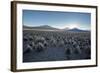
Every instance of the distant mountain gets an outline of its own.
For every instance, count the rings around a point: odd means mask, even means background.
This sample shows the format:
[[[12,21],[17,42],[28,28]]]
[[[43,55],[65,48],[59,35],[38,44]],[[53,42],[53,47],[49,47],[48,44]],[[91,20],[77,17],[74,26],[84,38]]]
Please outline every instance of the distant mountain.
[[[23,28],[24,29],[31,29],[35,30],[33,29],[38,30],[36,29],[43,30],[55,30],[59,31],[57,30],[61,31],[65,31],[66,33],[66,31],[77,32],[86,32],[90,30],[83,30],[76,28],[70,29],[67,27],[63,29],[60,29],[52,27],[47,25],[38,26],[32,27],[34,26],[28,26],[24,25]]]
[[[35,27],[27,26],[24,25],[23,28],[26,29],[40,29],[53,30],[60,30],[58,29],[47,25],[37,26]]]
[[[68,31],[79,32],[86,32],[90,30],[82,30],[77,28],[73,28],[73,29],[66,30]]]

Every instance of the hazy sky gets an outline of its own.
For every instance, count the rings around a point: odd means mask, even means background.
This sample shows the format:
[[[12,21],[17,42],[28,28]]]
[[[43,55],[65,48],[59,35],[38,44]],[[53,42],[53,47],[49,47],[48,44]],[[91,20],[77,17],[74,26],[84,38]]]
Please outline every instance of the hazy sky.
[[[32,26],[36,26],[47,25],[58,28],[62,29],[67,27],[70,28],[77,28],[90,30],[91,24],[91,14],[90,13],[86,13],[72,12],[65,12],[51,11],[44,11],[30,10],[23,10],[23,25]]]

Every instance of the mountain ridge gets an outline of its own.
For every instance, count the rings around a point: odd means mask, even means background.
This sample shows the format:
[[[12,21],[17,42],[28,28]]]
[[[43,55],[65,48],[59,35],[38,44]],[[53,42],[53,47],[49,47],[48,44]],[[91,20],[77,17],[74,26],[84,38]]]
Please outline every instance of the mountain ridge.
[[[72,29],[67,30],[69,31],[80,32],[85,32],[90,30],[83,30],[78,28],[74,28]]]
[[[28,26],[24,25],[23,28],[26,29],[39,29],[43,30],[41,29],[50,30],[55,30],[66,31],[79,32],[85,32],[90,30],[84,30],[77,28],[73,28],[71,29],[67,27],[63,28],[65,29],[60,29],[53,27],[52,27],[48,25],[37,26],[33,27],[34,26]]]
[[[24,24],[23,28],[26,29],[24,28],[29,29],[41,29],[54,30],[58,30],[60,29],[56,28],[46,25],[38,26],[32,27],[34,26],[30,27],[32,26],[25,26]]]

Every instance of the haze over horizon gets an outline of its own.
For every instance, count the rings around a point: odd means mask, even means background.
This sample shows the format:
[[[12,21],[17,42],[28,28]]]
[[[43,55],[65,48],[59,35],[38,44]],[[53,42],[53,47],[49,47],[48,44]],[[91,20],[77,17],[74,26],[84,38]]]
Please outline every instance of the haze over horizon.
[[[91,14],[90,13],[86,13],[72,12],[65,12],[51,11],[46,11],[32,10],[23,10],[23,25],[28,26],[35,27],[47,25],[52,27],[60,29],[69,28],[69,29],[76,28],[84,30],[90,30],[91,28]]]

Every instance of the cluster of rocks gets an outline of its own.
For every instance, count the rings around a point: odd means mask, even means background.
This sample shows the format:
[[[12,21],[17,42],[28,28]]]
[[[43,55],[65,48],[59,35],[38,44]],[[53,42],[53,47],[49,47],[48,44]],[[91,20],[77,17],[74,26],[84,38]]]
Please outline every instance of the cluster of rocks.
[[[60,48],[64,48],[65,50],[65,54],[69,55],[74,53],[77,54],[81,54],[83,50],[84,50],[87,55],[90,55],[91,53],[91,42],[90,38],[91,40],[90,32],[60,32],[48,31],[50,32],[46,31],[33,31],[35,32],[25,33],[23,35],[23,43],[24,53],[31,51],[34,51],[39,52],[44,51],[48,48],[55,47],[55,48],[59,47]]]

